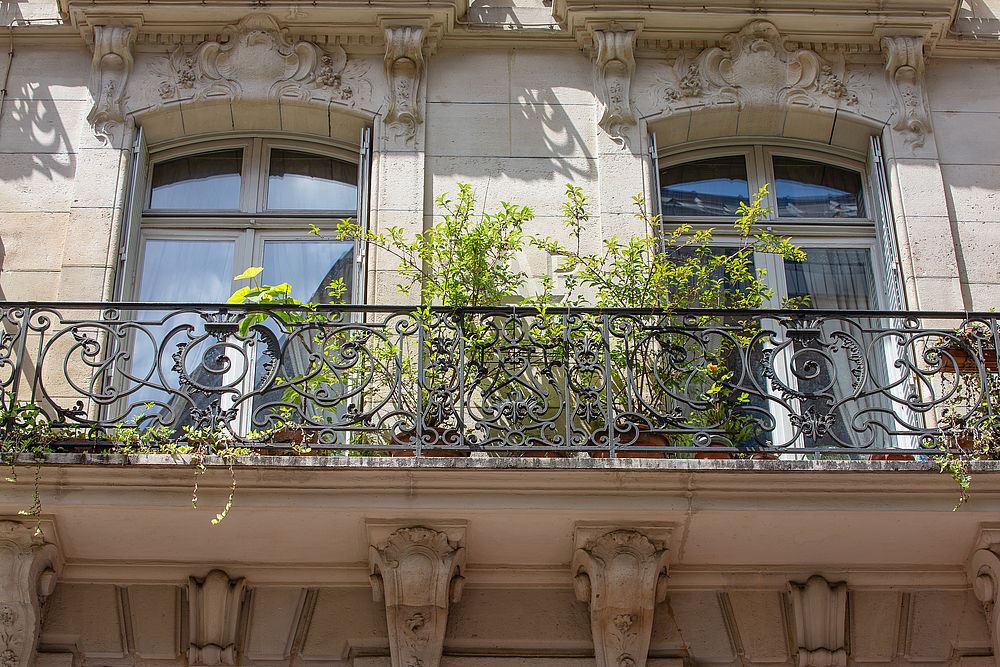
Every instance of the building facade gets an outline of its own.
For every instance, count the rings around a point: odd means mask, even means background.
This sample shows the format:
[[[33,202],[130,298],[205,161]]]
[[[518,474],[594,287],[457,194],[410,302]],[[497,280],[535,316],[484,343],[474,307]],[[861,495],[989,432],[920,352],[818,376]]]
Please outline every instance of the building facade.
[[[4,452],[17,479],[0,488],[0,665],[50,666],[182,665],[443,667],[847,667],[1000,665],[1000,469],[988,460],[961,464],[975,476],[972,499],[953,512],[958,489],[933,453],[994,432],[1000,266],[1000,4],[994,0],[655,0],[419,0],[313,1],[28,0],[0,5],[8,45],[0,105],[0,385],[4,390]],[[562,309],[570,283],[559,257],[535,243],[508,255],[525,295],[553,289],[560,344],[541,334],[546,314],[494,302],[481,311],[435,310],[434,329],[412,314],[418,293],[398,290],[407,274],[378,234],[413,236],[443,221],[463,183],[472,186],[478,215],[514,202],[534,210],[523,231],[587,250],[681,225],[714,230],[713,249],[738,253],[738,206],[765,186],[761,227],[804,248],[804,263],[759,250],[749,261],[767,287],[759,315],[709,315]],[[283,298],[334,305],[243,325],[247,304],[225,304],[250,266],[259,284],[290,284]],[[747,436],[706,416],[716,404],[688,386],[707,372],[763,435]],[[646,344],[673,373],[662,404],[634,379]],[[590,208],[578,239],[564,225],[567,184],[581,188]],[[251,436],[265,429],[299,432],[284,449]],[[783,311],[788,299],[805,299],[811,314]],[[337,231],[351,220],[362,239]]]

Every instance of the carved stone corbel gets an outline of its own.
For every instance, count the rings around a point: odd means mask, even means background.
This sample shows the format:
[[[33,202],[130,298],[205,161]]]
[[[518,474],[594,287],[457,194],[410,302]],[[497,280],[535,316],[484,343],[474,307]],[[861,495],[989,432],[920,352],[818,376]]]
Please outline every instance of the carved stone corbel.
[[[237,650],[236,643],[240,612],[246,589],[245,578],[232,579],[222,570],[212,570],[204,579],[189,578],[188,588],[190,643],[188,650],[189,665],[195,667],[236,664]]]
[[[47,597],[53,592],[61,563],[57,546],[47,541],[43,535],[35,526],[17,521],[0,520],[0,663],[6,667],[26,667],[34,663],[40,629],[42,608]]]
[[[665,599],[666,593],[668,551],[663,543],[635,530],[612,530],[587,539],[590,533],[578,529],[576,550],[572,562],[575,592],[578,600],[589,603],[597,667],[643,667],[646,663],[650,643],[655,605]]]
[[[630,99],[631,83],[635,68],[635,62],[633,50],[636,36],[636,30],[613,31],[609,30],[596,30],[593,32],[595,53],[595,72],[604,110],[599,125],[611,136],[624,145],[627,141],[624,131],[625,127],[635,125],[636,120]]]
[[[420,26],[396,26],[385,28],[386,49],[385,60],[385,70],[388,87],[387,108],[385,119],[385,125],[398,129],[397,136],[404,135],[408,143],[414,139],[417,127],[423,120],[419,100],[419,91],[424,65],[423,47],[426,30]]]
[[[881,41],[888,80],[894,99],[894,112],[893,129],[903,134],[905,143],[914,147],[921,147],[930,131],[929,115],[924,95],[924,71],[923,38],[918,36],[897,36],[895,37],[883,37]]]
[[[831,583],[817,575],[809,578],[805,584],[790,582],[789,587],[798,645],[798,667],[847,667],[846,637],[847,599],[847,586],[845,582]]]
[[[425,527],[407,527],[394,530],[384,542],[371,545],[369,555],[371,579],[374,600],[385,602],[392,667],[438,667],[442,654],[449,604],[459,602],[464,580],[465,549],[445,533]]]
[[[997,607],[1000,595],[1000,526],[993,524],[981,529],[976,549],[970,558],[967,573],[969,581],[978,600],[982,603],[988,624],[993,652],[994,662],[1000,667],[1000,611]]]
[[[124,110],[127,81],[133,69],[133,48],[136,37],[136,30],[133,26],[123,25],[95,25],[93,37],[92,84],[94,104],[88,116],[88,121],[94,129],[95,134],[105,142],[110,142],[116,128],[124,126],[125,117]]]

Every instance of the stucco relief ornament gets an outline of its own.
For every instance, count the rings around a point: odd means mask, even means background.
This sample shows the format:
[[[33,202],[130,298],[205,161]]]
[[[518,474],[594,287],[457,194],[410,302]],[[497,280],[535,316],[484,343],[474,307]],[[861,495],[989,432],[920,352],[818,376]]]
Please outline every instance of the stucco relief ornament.
[[[464,548],[450,541],[446,533],[423,527],[409,527],[395,530],[384,543],[370,546],[371,583],[375,600],[385,601],[392,667],[437,667],[441,659],[449,605],[459,601],[463,589]]]
[[[775,26],[768,21],[753,21],[738,32],[723,36],[720,47],[710,47],[698,53],[681,53],[669,67],[659,73],[651,92],[654,103],[668,111],[685,103],[716,104],[736,103],[741,106],[761,106],[802,105],[813,107],[820,105],[858,105],[858,95],[849,87],[845,61],[840,57],[828,60],[810,49],[789,49]]]
[[[41,613],[45,600],[53,592],[56,581],[56,571],[60,562],[56,545],[47,542],[42,534],[31,526],[15,521],[0,521],[0,667],[25,667],[33,663],[35,650],[40,632]]]
[[[404,137],[407,143],[414,141],[417,127],[423,120],[419,98],[420,85],[424,67],[423,45],[425,34],[424,28],[417,26],[399,26],[385,28],[386,50],[384,65],[388,88],[385,125],[394,129],[396,137]]]
[[[364,62],[350,61],[344,49],[335,45],[326,49],[308,41],[294,41],[272,16],[265,14],[253,14],[224,29],[222,41],[204,41],[192,54],[179,47],[164,59],[153,65],[154,72],[160,77],[159,94],[162,100],[169,101],[173,99],[227,97],[234,100],[290,97],[305,100],[316,98],[327,99],[353,107],[362,96],[370,95],[371,85],[365,77],[367,66]]]
[[[578,600],[589,603],[597,667],[643,667],[647,662],[655,605],[666,598],[666,573],[667,549],[635,530],[615,530],[591,540],[576,550],[572,563],[575,592]]]
[[[124,108],[126,101],[126,85],[134,65],[133,48],[136,36],[134,28],[130,26],[112,25],[99,25],[94,27],[94,51],[92,65],[92,85],[94,104],[88,116],[88,120],[97,136],[105,143],[111,142],[116,131],[123,127],[125,122]]]
[[[930,132],[929,115],[924,99],[924,70],[923,37],[904,36],[902,37],[883,37],[882,43],[888,79],[893,95],[893,129],[904,134],[904,142],[916,148],[923,145],[926,137]]]
[[[636,34],[634,30],[617,31],[594,30],[595,70],[604,111],[598,124],[624,148],[628,141],[625,128],[636,125],[636,119],[631,103],[631,82],[635,70],[634,45]]]

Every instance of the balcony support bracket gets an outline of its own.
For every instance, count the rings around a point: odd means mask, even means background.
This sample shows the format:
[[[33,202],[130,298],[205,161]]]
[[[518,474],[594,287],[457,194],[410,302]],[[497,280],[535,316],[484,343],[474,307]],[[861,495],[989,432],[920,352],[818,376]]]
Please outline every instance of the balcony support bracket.
[[[51,522],[39,521],[20,521],[0,519],[0,655],[3,666],[30,667],[35,664],[37,646],[41,627],[41,613],[46,600],[53,591],[62,562],[59,549],[49,538],[54,530],[43,530],[43,526],[51,528]]]

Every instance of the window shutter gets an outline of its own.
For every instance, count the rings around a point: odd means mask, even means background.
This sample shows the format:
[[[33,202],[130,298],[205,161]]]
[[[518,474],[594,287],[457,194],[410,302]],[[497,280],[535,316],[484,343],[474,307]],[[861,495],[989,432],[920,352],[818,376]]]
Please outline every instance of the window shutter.
[[[361,132],[359,154],[356,220],[359,224],[363,234],[366,235],[369,229],[369,203],[370,181],[372,149],[371,143],[371,129],[363,128]],[[367,294],[366,286],[367,268],[368,242],[358,241],[355,250],[355,270],[352,300],[355,304],[365,302]]]
[[[649,151],[651,171],[651,185],[652,189],[650,206],[652,213],[656,215],[661,213],[660,188],[660,176],[658,162],[658,147],[655,133],[649,134]]]
[[[116,266],[114,300],[119,301],[132,297],[135,278],[135,270],[139,226],[144,205],[144,199],[148,161],[148,152],[142,127],[137,127],[131,157],[131,167],[128,173],[127,193],[124,202],[117,260]]]
[[[869,143],[868,170],[872,205],[873,205],[872,217],[875,222],[881,253],[881,260],[884,272],[886,305],[889,310],[905,310],[905,294],[903,286],[898,247],[887,183],[886,171],[880,137],[872,136]]]

